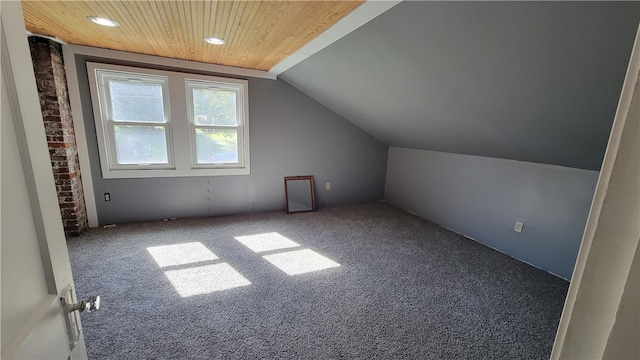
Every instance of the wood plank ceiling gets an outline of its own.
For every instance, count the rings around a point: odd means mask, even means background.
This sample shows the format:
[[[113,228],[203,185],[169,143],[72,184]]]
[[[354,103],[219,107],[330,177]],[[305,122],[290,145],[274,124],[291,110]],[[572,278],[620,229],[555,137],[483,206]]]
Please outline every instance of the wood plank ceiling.
[[[266,71],[309,42],[362,3],[364,1],[40,1],[22,0],[22,6],[27,30],[35,34],[57,37],[67,43],[180,59]],[[86,16],[102,16],[117,21],[121,26],[112,28],[97,25],[88,20]],[[202,40],[207,36],[216,36],[227,40],[225,45],[209,45]]]

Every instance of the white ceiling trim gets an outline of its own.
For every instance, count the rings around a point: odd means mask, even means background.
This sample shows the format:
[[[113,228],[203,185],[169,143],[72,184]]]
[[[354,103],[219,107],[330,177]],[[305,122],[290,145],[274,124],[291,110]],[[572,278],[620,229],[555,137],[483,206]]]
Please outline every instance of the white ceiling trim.
[[[270,69],[269,73],[275,76],[279,75],[290,68],[345,36],[360,27],[377,17],[401,2],[403,0],[394,0],[390,1],[382,0],[368,0],[358,7],[300,49],[292,54]]]
[[[71,54],[76,54],[117,59],[122,60],[180,68],[197,70],[220,74],[234,75],[238,76],[270,79],[273,80],[277,79],[277,75],[272,74],[268,72],[259,70],[241,68],[207,63],[178,59],[162,57],[151,55],[141,54],[115,50],[92,47],[77,45],[67,45],[63,47]]]

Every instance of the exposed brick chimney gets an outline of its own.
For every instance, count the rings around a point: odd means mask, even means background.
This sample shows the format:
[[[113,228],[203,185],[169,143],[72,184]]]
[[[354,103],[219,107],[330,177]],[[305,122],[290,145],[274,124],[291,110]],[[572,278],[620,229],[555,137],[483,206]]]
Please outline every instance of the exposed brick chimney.
[[[78,155],[66,81],[61,45],[49,39],[32,36],[29,41],[37,86],[55,182],[62,219],[66,236],[77,236],[88,227],[86,211],[79,166]]]

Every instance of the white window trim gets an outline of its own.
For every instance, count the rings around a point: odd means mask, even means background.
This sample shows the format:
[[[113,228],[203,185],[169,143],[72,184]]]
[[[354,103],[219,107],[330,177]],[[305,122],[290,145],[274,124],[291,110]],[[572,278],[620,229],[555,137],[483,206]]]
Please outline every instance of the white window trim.
[[[92,82],[104,90],[103,91],[93,92],[96,96],[100,96],[99,105],[101,124],[96,123],[96,129],[98,141],[103,143],[99,145],[101,149],[105,149],[104,154],[110,171],[129,170],[138,170],[142,168],[151,169],[174,169],[174,164],[170,110],[170,104],[168,90],[168,78],[165,76],[138,73],[134,74],[127,72],[108,70],[108,73],[104,72],[105,69],[96,68],[93,73],[97,80]],[[121,164],[117,163],[117,157],[115,149],[113,145],[115,141],[114,126],[119,123],[110,118],[113,116],[111,105],[110,93],[104,89],[108,86],[107,82],[114,79],[121,80],[138,80],[143,83],[161,85],[162,89],[164,117],[164,123],[142,123],[142,126],[148,126],[155,125],[164,127],[168,162],[165,164]],[[106,163],[101,158],[101,164]],[[124,123],[125,125],[135,123]]]
[[[214,76],[190,74],[174,71],[168,71],[98,63],[87,62],[87,66],[98,144],[102,174],[103,178],[138,178],[171,177],[213,176],[228,175],[250,175],[250,160],[248,94],[248,80],[224,78]],[[117,72],[163,76],[168,79],[168,106],[168,118],[167,131],[170,131],[167,144],[170,160],[173,164],[170,169],[161,169],[157,166],[137,165],[126,166],[120,165],[114,165],[111,159],[115,159],[115,154],[109,155],[113,151],[108,134],[105,133],[105,124],[101,108],[96,71],[100,69]],[[223,84],[229,84],[237,90],[239,105],[237,110],[240,116],[239,120],[242,130],[238,138],[238,148],[239,164],[227,164],[195,165],[194,158],[195,144],[191,135],[192,129],[189,99],[187,95],[188,81],[217,82]]]
[[[185,78],[185,93],[187,94],[188,114],[188,118],[190,129],[190,133],[192,144],[196,144],[196,128],[224,129],[229,128],[238,130],[238,138],[244,138],[245,124],[245,118],[243,106],[243,100],[242,87],[235,84],[229,84],[229,82],[207,81],[202,81],[201,79]],[[236,117],[238,122],[237,126],[218,126],[196,125],[193,106],[193,94],[192,90],[205,88],[213,86],[220,90],[226,90],[236,93]],[[197,156],[196,147],[192,145],[192,168],[244,168],[244,147],[238,145],[238,163],[220,164],[197,164]]]

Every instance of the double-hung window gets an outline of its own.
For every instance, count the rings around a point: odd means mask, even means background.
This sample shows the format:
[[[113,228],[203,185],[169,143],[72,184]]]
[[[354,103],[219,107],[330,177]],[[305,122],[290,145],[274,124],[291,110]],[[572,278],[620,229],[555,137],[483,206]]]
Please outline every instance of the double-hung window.
[[[192,128],[191,132],[192,140],[195,145],[193,156],[193,166],[198,167],[205,167],[243,166],[243,149],[238,146],[238,139],[243,139],[242,112],[242,106],[238,103],[242,97],[242,87],[234,84],[188,79],[186,81],[189,117]]]
[[[109,145],[106,154],[111,169],[133,169],[141,167],[152,169],[169,169],[174,168],[171,143],[171,131],[168,104],[168,77],[155,75],[123,73],[97,69],[96,74],[100,88],[102,109],[102,127],[104,139]]]
[[[244,80],[231,79],[169,71],[137,68],[97,63],[87,63],[102,173],[105,178],[157,177],[213,175],[241,175],[249,173],[248,82]]]

